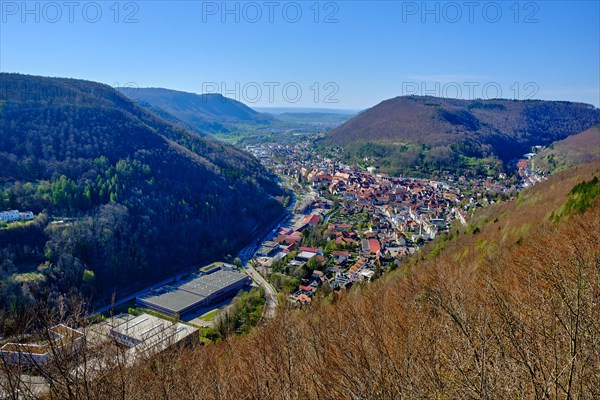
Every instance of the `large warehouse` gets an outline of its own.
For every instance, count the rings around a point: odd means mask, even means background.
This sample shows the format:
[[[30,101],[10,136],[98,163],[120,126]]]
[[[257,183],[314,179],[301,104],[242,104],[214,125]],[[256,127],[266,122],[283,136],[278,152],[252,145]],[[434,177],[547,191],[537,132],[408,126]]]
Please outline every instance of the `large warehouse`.
[[[136,299],[138,305],[158,312],[165,315],[172,316],[176,314],[183,316],[203,307],[216,303],[234,295],[251,284],[251,280],[244,273],[233,271],[218,270],[209,274],[194,277],[188,280],[180,282],[175,285],[166,285],[146,293]]]
[[[143,350],[147,352],[151,349],[160,350],[184,340],[190,340],[190,336],[199,329],[180,323],[172,323],[166,320],[145,313],[136,317],[130,318],[119,324],[111,328],[109,332],[111,336],[121,344],[131,348],[138,347],[138,350]]]

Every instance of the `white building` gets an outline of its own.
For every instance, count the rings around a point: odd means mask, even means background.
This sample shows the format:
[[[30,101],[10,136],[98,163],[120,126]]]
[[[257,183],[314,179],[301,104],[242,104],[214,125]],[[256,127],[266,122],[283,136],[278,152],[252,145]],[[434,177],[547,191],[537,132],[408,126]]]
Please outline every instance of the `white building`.
[[[59,349],[71,353],[77,350],[80,346],[84,334],[77,330],[62,324],[59,324],[49,329],[49,333],[51,338],[48,342],[40,344],[32,343],[22,344],[24,343],[8,343],[0,348],[0,356],[8,363],[14,365],[32,365],[43,366],[49,362]]]
[[[29,211],[25,211],[27,212],[20,212],[20,219],[23,220],[32,220],[34,219],[34,215],[33,212]]]
[[[10,211],[6,211],[0,212],[0,221],[12,222],[21,220],[20,219],[20,214],[18,210],[8,210]]]
[[[169,347],[179,343],[192,342],[197,339],[197,335],[198,329],[182,323],[174,323],[145,313],[128,320],[110,329],[110,336],[115,339],[118,343],[129,347],[128,354],[131,356],[128,362],[134,362],[138,357],[157,353]]]
[[[24,220],[33,220],[34,216],[31,211],[21,212],[17,210],[10,210],[8,211],[4,211],[0,212],[0,222],[12,222]]]

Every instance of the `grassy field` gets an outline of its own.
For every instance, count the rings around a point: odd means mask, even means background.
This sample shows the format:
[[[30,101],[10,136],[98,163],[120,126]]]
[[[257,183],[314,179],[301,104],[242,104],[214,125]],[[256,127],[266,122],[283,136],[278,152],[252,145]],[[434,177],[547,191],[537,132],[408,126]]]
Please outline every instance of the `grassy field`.
[[[30,225],[36,221],[34,220],[28,220],[30,221],[25,221],[5,222],[0,222],[0,230],[7,230],[19,227],[23,227],[29,225]]]
[[[15,274],[13,280],[16,282],[20,282],[22,283],[27,282],[40,281],[44,281],[45,279],[44,275],[40,273],[36,272],[26,272],[28,273]]]
[[[218,314],[220,310],[220,308],[218,308],[206,313],[199,317],[199,319],[206,321],[212,321]]]

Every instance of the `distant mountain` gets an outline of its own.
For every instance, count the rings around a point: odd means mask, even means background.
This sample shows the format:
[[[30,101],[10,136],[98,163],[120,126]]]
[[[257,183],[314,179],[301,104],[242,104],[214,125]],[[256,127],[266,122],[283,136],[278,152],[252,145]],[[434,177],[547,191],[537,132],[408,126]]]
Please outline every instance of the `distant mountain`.
[[[253,156],[234,148],[188,132],[150,113],[106,85],[74,79],[50,78],[2,73],[0,80],[0,210],[12,209],[29,210],[41,215],[30,224],[0,227],[0,313],[8,308],[18,311],[20,303],[48,290],[58,293],[78,288],[86,294],[106,299],[113,292],[121,294],[190,266],[221,259],[228,254],[235,254],[253,234],[268,224],[284,210],[274,196],[282,196],[282,191],[270,175]],[[22,272],[38,273],[45,284],[29,284],[23,293],[11,277]],[[65,223],[49,224],[53,216]]]
[[[581,133],[553,143],[547,148],[538,153],[533,159],[534,164],[539,168],[548,172],[554,172],[569,168],[578,165],[598,160],[600,159],[600,125],[589,129]]]
[[[315,107],[253,107],[253,109],[260,112],[274,115],[283,114],[303,114],[310,113],[344,115],[353,115],[357,114],[362,110],[352,109],[321,108]]]
[[[327,127],[334,127],[338,126],[352,118],[354,114],[338,114],[330,113],[310,112],[305,113],[285,113],[274,115],[277,120],[289,123],[316,125]]]
[[[208,132],[217,131],[226,131],[226,128],[221,125],[217,123],[204,125],[203,129],[184,120],[180,119],[160,108],[152,105],[146,102],[138,102],[138,107],[139,106],[169,122],[177,126],[185,129],[189,131],[197,134],[201,136],[206,136]]]
[[[532,145],[545,145],[583,131],[600,122],[600,110],[588,104],[554,101],[484,100],[462,100],[421,96],[405,96],[387,100],[363,112],[339,127],[330,131],[324,142],[330,145],[343,146],[347,161],[365,161],[391,173],[418,173],[425,174],[444,169],[459,171],[471,169],[483,171],[484,164],[501,170],[509,161],[527,153]]]
[[[158,114],[167,113],[201,131],[212,133],[229,133],[232,124],[268,124],[274,121],[272,116],[260,113],[240,102],[223,96],[219,94],[198,94],[159,88],[119,88],[121,92],[141,105]],[[178,123],[170,117],[165,116],[173,122]]]

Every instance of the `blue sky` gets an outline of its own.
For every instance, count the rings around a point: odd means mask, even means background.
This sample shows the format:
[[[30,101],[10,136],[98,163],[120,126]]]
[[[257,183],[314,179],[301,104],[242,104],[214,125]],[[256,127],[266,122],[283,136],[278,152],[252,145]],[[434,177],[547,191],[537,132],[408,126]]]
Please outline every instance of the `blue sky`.
[[[0,71],[40,75],[81,78],[116,85],[136,87],[163,87],[199,93],[218,91],[252,106],[317,107],[363,109],[389,98],[405,94],[425,94],[463,98],[535,98],[580,101],[600,106],[600,2],[596,1],[470,1],[443,2],[399,1],[364,2],[360,1],[258,1],[254,2],[170,1],[34,1],[26,2],[1,0],[0,5]]]

